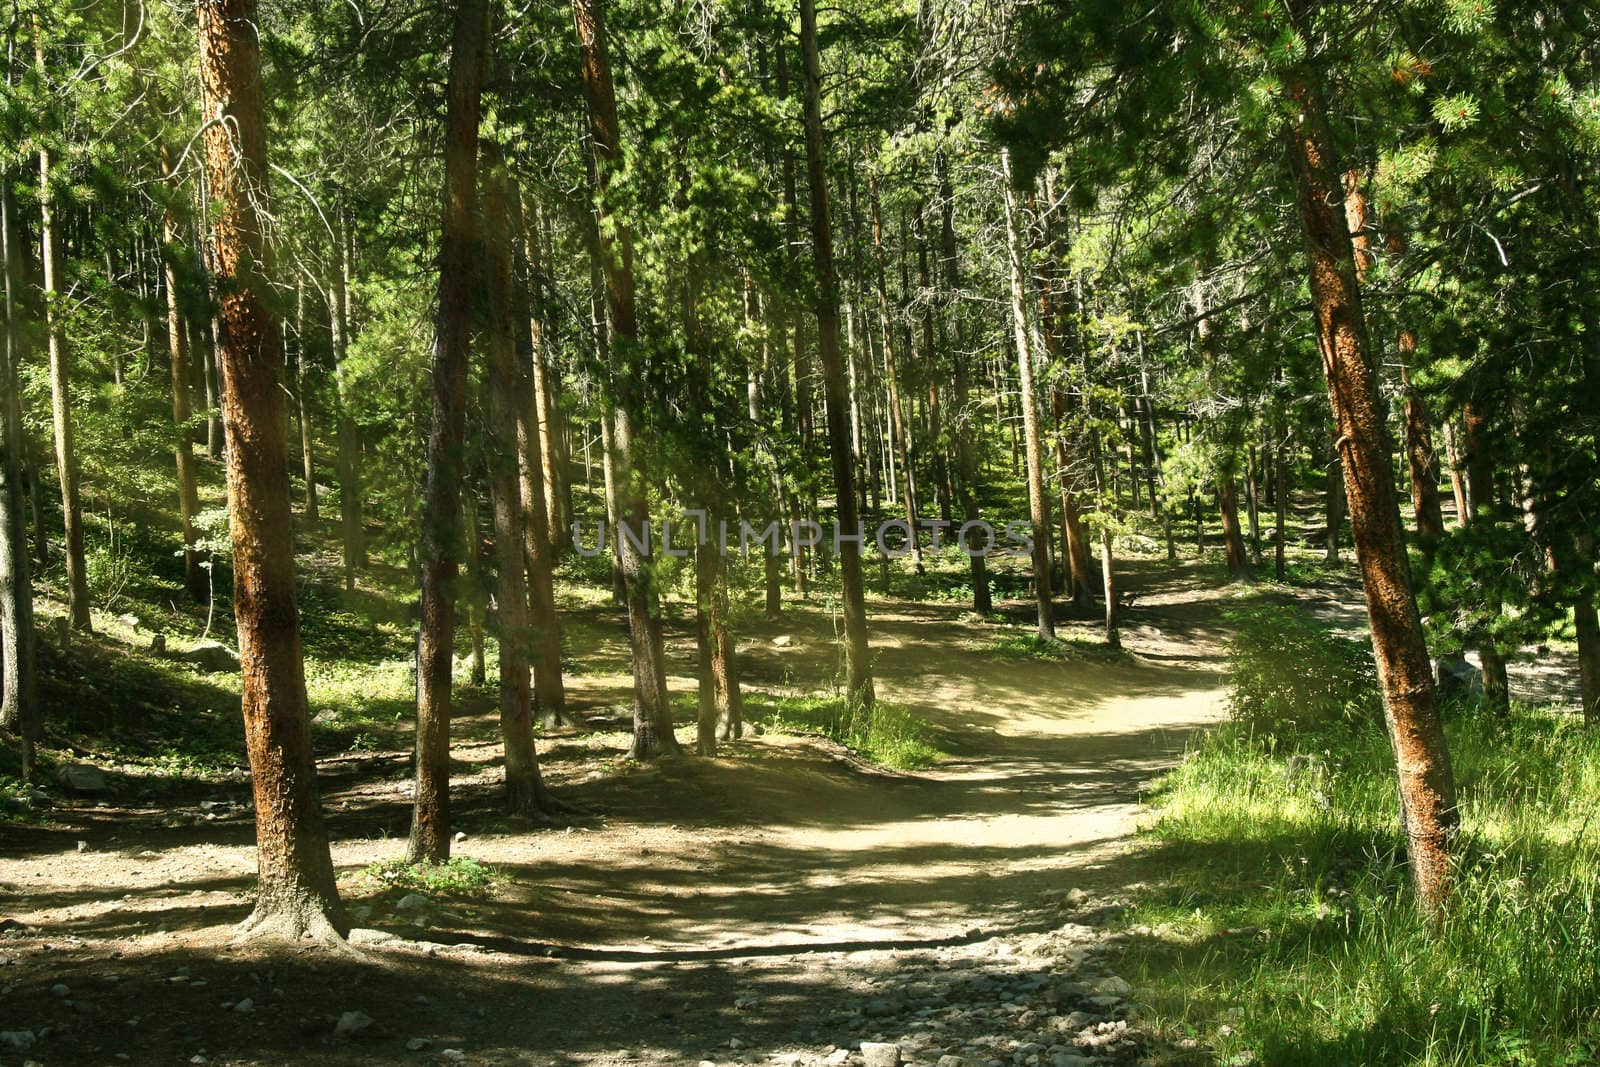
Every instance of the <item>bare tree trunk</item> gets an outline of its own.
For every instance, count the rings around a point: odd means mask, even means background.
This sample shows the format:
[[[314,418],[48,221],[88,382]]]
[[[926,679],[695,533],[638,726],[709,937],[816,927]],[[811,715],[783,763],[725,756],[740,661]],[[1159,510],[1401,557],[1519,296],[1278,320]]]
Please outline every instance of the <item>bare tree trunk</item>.
[[[548,462],[543,449],[551,437],[547,409],[536,388],[540,375],[542,341],[542,320],[537,316],[531,296],[536,283],[535,261],[525,258],[536,245],[513,237],[518,265],[514,279],[513,309],[516,325],[517,373],[522,401],[516,405],[516,447],[524,519],[522,523],[530,597],[531,626],[529,637],[534,664],[534,705],[545,728],[571,723],[566,713],[564,684],[560,659],[561,633],[554,595],[554,555],[560,539],[551,532],[549,521],[552,513],[546,493],[559,493],[562,479]],[[508,178],[507,198],[514,235],[528,233],[517,183]],[[558,505],[553,510],[558,517],[562,509]]]
[[[1286,519],[1289,492],[1288,475],[1288,462],[1289,444],[1283,425],[1282,414],[1278,413],[1275,419],[1277,426],[1277,439],[1273,453],[1274,503],[1274,573],[1277,581],[1283,581],[1286,574]]]
[[[1025,264],[1018,205],[1013,183],[1009,149],[1001,149],[1002,180],[1010,273],[1010,306],[1019,373],[1020,394],[1033,546],[1032,555],[1037,615],[1037,633],[1040,639],[1053,640],[1055,635],[1049,566],[1049,506],[1044,487],[1042,446],[1039,435],[1037,406],[1033,378],[1033,355],[1026,309],[1025,285],[1028,274]]]
[[[481,144],[484,168],[482,184],[484,339],[489,440],[489,481],[498,575],[497,594],[499,629],[499,693],[500,723],[505,754],[506,809],[514,815],[539,815],[546,800],[533,738],[530,663],[530,621],[526,580],[527,508],[519,475],[518,415],[531,412],[532,398],[517,364],[515,327],[519,317],[513,298],[514,274],[511,244],[518,227],[510,204],[514,195],[499,146],[487,140]]]
[[[875,174],[869,177],[869,195],[871,206],[876,289],[879,307],[880,326],[883,334],[883,353],[889,412],[889,430],[896,449],[901,476],[904,480],[903,502],[906,509],[906,521],[910,529],[908,544],[916,572],[924,575],[925,569],[917,533],[917,509],[909,446],[909,431],[905,424],[886,283],[886,266],[883,248],[881,211]]]
[[[171,207],[163,213],[164,267],[172,397],[171,404],[174,429],[180,528],[184,549],[185,587],[190,599],[197,603],[205,603],[209,595],[209,580],[195,545],[197,539],[193,521],[199,510],[192,437],[188,424],[191,416],[189,355],[187,330],[179,303],[176,258],[182,237]],[[162,171],[171,180],[173,166],[170,149],[164,142],[160,150]]]
[[[801,43],[804,73],[804,120],[817,298],[816,309],[827,416],[827,425],[841,538],[839,551],[846,636],[847,698],[853,709],[870,710],[876,701],[869,652],[860,541],[846,539],[863,533],[856,508],[855,477],[851,460],[845,368],[841,351],[836,273],[834,259],[821,106],[821,76],[815,0],[800,0]]]
[[[1055,426],[1056,451],[1062,519],[1063,551],[1067,584],[1075,606],[1082,611],[1093,607],[1094,579],[1090,563],[1087,535],[1071,484],[1072,478],[1066,440],[1066,396],[1062,390],[1052,389],[1052,403]]]
[[[526,267],[524,274],[529,307],[529,329],[532,351],[532,379],[537,426],[537,450],[542,484],[541,495],[546,511],[545,527],[551,551],[557,554],[571,546],[571,512],[563,503],[570,491],[557,443],[560,438],[556,378],[545,336],[544,264],[541,252],[543,217],[534,204],[525,204],[522,232],[522,254]]]
[[[1341,469],[1341,457],[1336,447],[1330,453],[1326,461],[1326,476],[1325,509],[1327,525],[1325,535],[1325,562],[1332,564],[1340,563],[1340,535],[1346,511],[1345,477]]]
[[[215,210],[213,227],[220,306],[222,398],[227,436],[227,483],[234,562],[234,607],[241,664],[241,702],[254,791],[257,831],[258,888],[255,910],[240,930],[241,935],[287,937],[344,935],[349,925],[339,900],[316,788],[298,620],[283,398],[281,329],[267,296],[271,268],[259,218],[267,192],[267,154],[259,72],[256,8],[253,0],[207,0],[198,6],[200,69],[207,101],[224,120],[206,129],[207,167]]]
[[[1450,469],[1452,492],[1456,508],[1456,528],[1465,525],[1470,513],[1461,453],[1456,434],[1454,421],[1448,418],[1444,423],[1446,454]]]
[[[1402,382],[1405,389],[1405,406],[1406,448],[1411,479],[1411,489],[1419,543],[1426,556],[1431,556],[1433,547],[1444,534],[1444,524],[1438,486],[1439,473],[1426,401],[1411,384],[1408,364],[1415,351],[1415,336],[1410,330],[1402,332],[1399,345],[1402,356]]]
[[[1237,485],[1230,471],[1219,471],[1217,492],[1227,567],[1231,578],[1247,582],[1254,579],[1240,526],[1238,511]]]
[[[470,488],[462,496],[463,527],[466,545],[467,588],[462,598],[466,605],[470,646],[469,657],[469,685],[481,689],[486,683],[486,668],[484,626],[487,610],[487,593],[482,563],[481,531],[475,494]]]
[[[1342,456],[1356,549],[1365,588],[1373,646],[1396,763],[1402,816],[1414,885],[1424,909],[1441,914],[1452,891],[1452,852],[1459,818],[1449,753],[1436,705],[1431,667],[1410,578],[1388,444],[1356,274],[1354,251],[1340,204],[1338,172],[1330,155],[1331,138],[1321,98],[1305,79],[1290,82],[1289,91],[1298,113],[1286,128],[1290,167],[1295,179],[1304,234],[1316,336],[1323,363]]]
[[[1495,522],[1493,464],[1487,439],[1487,416],[1481,405],[1468,401],[1463,408],[1463,421],[1468,504],[1467,521],[1490,525]],[[1491,710],[1500,715],[1509,714],[1509,683],[1505,656],[1492,633],[1487,632],[1480,635],[1478,647],[1481,662],[1485,702]],[[1484,610],[1489,619],[1498,619],[1503,606],[1498,595],[1490,593],[1485,595]]]
[[[1250,557],[1252,567],[1258,568],[1261,564],[1260,506],[1259,495],[1259,474],[1258,451],[1256,445],[1252,443],[1248,448],[1246,455],[1246,491]]]
[[[72,628],[92,631],[90,601],[84,556],[83,529],[79,487],[80,475],[75,449],[71,410],[70,384],[72,356],[61,321],[59,281],[60,233],[55,221],[51,185],[51,157],[48,147],[38,149],[40,185],[42,259],[45,319],[48,338],[53,434],[63,513],[68,612]],[[35,35],[36,65],[42,73],[45,64],[42,37]]]
[[[305,322],[305,284],[302,278],[296,287],[296,399],[304,483],[305,487],[304,515],[307,525],[314,529],[320,520],[316,477],[314,434],[312,423],[312,402],[309,395],[311,383],[308,367]]]
[[[31,781],[34,748],[42,727],[38,697],[33,623],[32,580],[22,480],[25,443],[21,414],[18,374],[22,359],[22,339],[17,327],[22,281],[8,174],[0,173],[0,285],[3,289],[5,343],[0,373],[5,395],[0,396],[0,727],[18,735],[20,743],[20,778]]]
[[[465,474],[464,443],[472,294],[479,251],[476,214],[479,126],[488,30],[488,0],[459,0],[455,14],[447,92],[442,227],[431,372],[432,406],[420,533],[420,619],[417,648],[416,790],[407,858],[410,862],[443,861],[450,853],[449,742],[458,564],[462,541],[460,493]]]
[[[352,411],[354,401],[348,362],[350,326],[348,288],[349,262],[347,224],[342,206],[338,214],[331,288],[330,325],[339,408],[337,424],[343,578],[346,590],[354,590],[358,572],[365,564],[365,547],[360,458],[361,447],[359,433]]]
[[[972,418],[968,411],[970,395],[970,357],[966,351],[960,316],[955,316],[955,376],[956,436],[961,504],[965,521],[975,523],[980,517],[976,494],[979,476]],[[954,223],[954,196],[946,153],[941,148],[936,158],[941,206],[940,254],[944,261],[942,277],[945,288],[944,299],[954,305],[960,290],[959,258]],[[973,611],[985,616],[993,610],[985,556],[976,550],[968,552],[970,577],[973,594]]]
[[[611,394],[615,399],[613,441],[618,509],[618,536],[626,587],[635,689],[633,757],[641,759],[680,750],[673,731],[661,652],[661,623],[656,604],[655,565],[650,543],[649,475],[636,446],[644,409],[641,377],[643,369],[636,318],[631,229],[616,215],[611,200],[611,178],[622,162],[620,136],[604,19],[603,0],[573,0],[574,21],[582,56],[582,72],[595,174],[597,208],[604,215],[599,226],[599,240],[611,329]]]

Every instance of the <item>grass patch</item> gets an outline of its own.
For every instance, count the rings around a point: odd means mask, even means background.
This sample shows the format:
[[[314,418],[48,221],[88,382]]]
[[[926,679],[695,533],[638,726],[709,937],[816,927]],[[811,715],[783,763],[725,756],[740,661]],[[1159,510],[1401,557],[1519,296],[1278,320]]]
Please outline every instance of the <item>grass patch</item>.
[[[900,706],[878,702],[869,714],[852,712],[844,698],[816,697],[775,697],[753,691],[745,696],[745,717],[777,732],[820,734],[846,746],[868,762],[888,768],[908,770],[930,767],[949,755],[938,747],[932,726]]]
[[[425,893],[430,895],[463,898],[479,898],[485,896],[494,885],[505,880],[504,875],[495,868],[468,857],[454,856],[442,863],[409,863],[404,860],[395,860],[373,863],[362,870],[363,876],[387,890]]]
[[[1507,721],[1467,708],[1454,709],[1447,725],[1462,809],[1460,881],[1451,916],[1435,930],[1416,912],[1408,886],[1396,803],[1392,754],[1380,720],[1347,714],[1349,694],[1336,686],[1316,689],[1325,705],[1299,723],[1283,713],[1268,727],[1262,690],[1279,684],[1270,671],[1236,672],[1234,682],[1255,714],[1214,731],[1157,789],[1148,837],[1162,884],[1139,892],[1125,920],[1151,937],[1136,939],[1121,963],[1171,1037],[1199,1037],[1226,1064],[1565,1064],[1594,1062],[1600,1040],[1600,829],[1591,825],[1600,800],[1600,738],[1573,719],[1542,708],[1518,707]]]
[[[1032,631],[1007,634],[995,639],[990,646],[990,650],[1008,659],[1056,662],[1086,653],[1105,658],[1121,659],[1128,658],[1126,652],[1108,647],[1102,638],[1070,632],[1060,633],[1053,639],[1042,638]]]

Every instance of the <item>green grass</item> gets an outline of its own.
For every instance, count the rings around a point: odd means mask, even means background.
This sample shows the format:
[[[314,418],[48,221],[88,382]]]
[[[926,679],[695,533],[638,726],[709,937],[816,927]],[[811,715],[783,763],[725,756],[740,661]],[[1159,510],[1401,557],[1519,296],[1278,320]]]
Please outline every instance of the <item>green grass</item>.
[[[989,650],[1009,659],[1056,662],[1086,653],[1103,658],[1127,658],[1127,653],[1109,648],[1102,637],[1070,632],[1058,632],[1055,639],[1045,639],[1030,631],[1007,634],[994,640]]]
[[[1438,1065],[1591,1063],[1600,1049],[1600,828],[1590,825],[1600,804],[1600,739],[1571,717],[1520,706],[1503,722],[1472,708],[1455,709],[1447,726],[1459,788],[1463,825],[1458,889],[1448,918],[1435,930],[1414,909],[1403,862],[1392,757],[1381,721],[1319,718],[1313,724],[1232,722],[1212,734],[1157,789],[1148,840],[1162,882],[1137,894],[1126,924],[1150,935],[1131,940],[1122,972],[1139,986],[1159,1025],[1174,1037],[1199,1037],[1225,1063]]]
[[[843,697],[776,697],[752,691],[745,696],[745,717],[777,732],[816,733],[845,745],[868,762],[888,768],[908,770],[932,766],[948,755],[938,747],[933,727],[900,706],[878,702],[869,714],[853,713]]]
[[[460,898],[482,898],[496,883],[505,879],[497,869],[469,857],[455,856],[442,863],[408,863],[402,859],[375,863],[364,868],[362,875],[386,889]]]

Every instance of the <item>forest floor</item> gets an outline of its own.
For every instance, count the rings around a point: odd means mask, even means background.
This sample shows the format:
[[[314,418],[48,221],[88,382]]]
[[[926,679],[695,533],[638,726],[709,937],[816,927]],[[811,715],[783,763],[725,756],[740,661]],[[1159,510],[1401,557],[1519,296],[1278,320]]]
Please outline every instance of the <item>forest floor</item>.
[[[59,800],[33,825],[7,824],[0,840],[0,1031],[31,1036],[0,1040],[0,1064],[465,1062],[478,1064],[861,1063],[860,1042],[887,1039],[908,1062],[957,1064],[1183,1062],[1201,1053],[1155,1048],[1140,1031],[1136,993],[1105,969],[1106,921],[1152,872],[1133,835],[1141,790],[1224,712],[1224,611],[1241,590],[1217,586],[1214,568],[1133,562],[1120,656],[1100,648],[1096,619],[1064,620],[1060,655],[1019,654],[997,638],[1029,632],[971,616],[958,605],[881,599],[871,612],[879,697],[927,721],[946,759],[916,774],[869,767],[829,740],[768,729],[723,746],[719,758],[669,757],[641,766],[625,759],[628,682],[623,622],[608,606],[568,613],[584,658],[567,683],[584,726],[541,736],[543,773],[562,799],[589,813],[558,824],[511,823],[498,809],[497,725],[485,702],[469,703],[455,723],[456,850],[495,871],[486,893],[416,895],[372,877],[369,865],[402,857],[410,811],[408,749],[351,752],[318,761],[342,892],[359,927],[350,953],[231,945],[232,927],[246,915],[255,862],[247,780],[113,774],[108,795]],[[750,692],[779,696],[836,670],[835,622],[824,603],[788,601],[783,623],[749,622],[739,632],[743,672]],[[681,617],[668,636],[674,690],[693,691],[693,628]],[[1351,591],[1334,590],[1322,609],[1347,612]],[[1012,601],[1000,611],[1024,621],[1032,605]]]
[[[27,1054],[38,1062],[362,1063],[399,1056],[425,1063],[457,1048],[473,1063],[720,1062],[775,1048],[825,1054],[872,1036],[859,1015],[873,980],[956,959],[1015,961],[1007,937],[1047,934],[1064,923],[1047,897],[1076,887],[1103,901],[1120,890],[1139,790],[1222,712],[1220,592],[1196,568],[1140,589],[1125,622],[1126,656],[1100,651],[1092,620],[1064,622],[1062,656],[1018,655],[996,646],[997,627],[948,604],[879,601],[871,623],[880,696],[927,720],[947,758],[923,773],[889,772],[865,765],[828,740],[768,730],[724,746],[717,760],[678,756],[639,766],[624,760],[625,647],[619,619],[598,607],[573,622],[596,630],[568,693],[587,725],[541,738],[543,772],[563,799],[593,813],[556,826],[511,825],[498,810],[496,723],[483,707],[456,721],[457,851],[492,867],[499,876],[485,897],[398,908],[405,894],[362,874],[369,864],[401,857],[410,807],[408,751],[364,752],[321,760],[319,771],[342,890],[361,928],[359,954],[280,953],[228,944],[233,925],[243,917],[255,864],[247,785],[145,777],[103,798],[59,802],[37,826],[7,826],[0,861],[6,929],[0,935],[0,1030],[45,1032]],[[782,694],[798,678],[830,676],[838,650],[825,607],[791,601],[782,624],[751,624],[740,635],[749,688]],[[668,638],[676,690],[692,688],[693,635],[682,625]],[[353,1040],[334,1036],[345,1011],[374,1019]],[[1086,926],[1067,940],[1093,940]]]

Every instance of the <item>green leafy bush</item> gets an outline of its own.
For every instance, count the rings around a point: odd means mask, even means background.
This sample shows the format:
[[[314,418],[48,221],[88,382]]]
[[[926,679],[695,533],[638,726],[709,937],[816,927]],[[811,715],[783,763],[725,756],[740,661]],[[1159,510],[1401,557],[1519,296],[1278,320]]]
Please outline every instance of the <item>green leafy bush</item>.
[[[503,876],[494,868],[469,857],[454,856],[442,863],[409,863],[402,859],[371,864],[362,871],[366,877],[388,889],[461,897],[481,897]]]
[[[1230,610],[1226,616],[1236,629],[1227,649],[1232,688],[1228,708],[1233,719],[1256,727],[1275,730],[1340,721],[1362,721],[1376,716],[1380,709],[1376,672],[1369,643],[1335,635],[1299,609],[1288,605],[1254,605]]]

